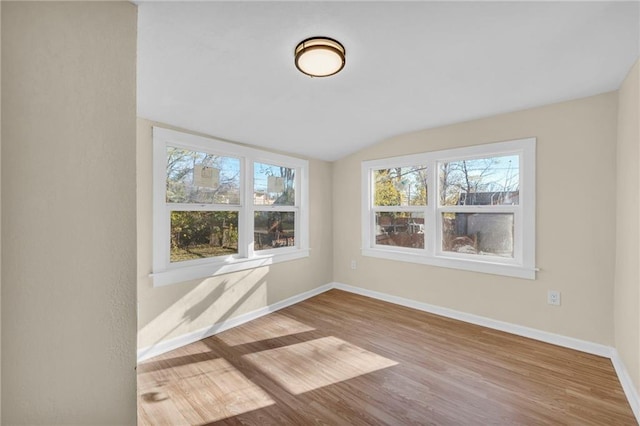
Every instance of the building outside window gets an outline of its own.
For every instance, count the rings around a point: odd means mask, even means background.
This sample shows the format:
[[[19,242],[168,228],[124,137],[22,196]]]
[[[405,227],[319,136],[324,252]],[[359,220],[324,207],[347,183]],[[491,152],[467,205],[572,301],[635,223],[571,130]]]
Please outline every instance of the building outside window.
[[[363,201],[362,210],[363,255],[533,279],[535,275],[535,138],[525,139],[362,162]]]

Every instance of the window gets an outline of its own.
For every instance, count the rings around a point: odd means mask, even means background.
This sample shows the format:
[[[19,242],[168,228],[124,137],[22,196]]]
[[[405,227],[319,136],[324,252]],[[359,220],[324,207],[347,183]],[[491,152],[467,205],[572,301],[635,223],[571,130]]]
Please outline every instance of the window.
[[[363,255],[525,278],[535,279],[535,138],[519,140],[363,162],[362,169],[363,185]]]
[[[254,250],[267,250],[276,248],[294,246],[295,242],[296,207],[295,198],[295,169],[269,164],[254,162],[254,188],[253,192],[254,214]]]
[[[153,132],[154,203],[153,234],[153,276],[155,286],[241,270],[308,256],[307,161],[202,137],[154,127]]]
[[[373,170],[373,204],[372,209],[375,219],[375,244],[405,248],[424,248],[424,232],[425,208],[427,204],[427,178],[428,166],[417,165]]]

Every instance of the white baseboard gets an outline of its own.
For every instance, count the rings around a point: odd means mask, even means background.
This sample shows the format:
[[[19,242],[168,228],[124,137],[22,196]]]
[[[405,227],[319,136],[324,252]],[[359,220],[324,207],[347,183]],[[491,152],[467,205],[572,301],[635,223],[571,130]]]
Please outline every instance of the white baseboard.
[[[556,334],[475,315],[391,295],[345,284],[334,282],[330,284],[334,288],[411,308],[485,327],[502,331],[556,345],[607,358],[611,360],[626,397],[639,424],[640,424],[640,398],[637,390],[616,349],[612,347]]]
[[[198,341],[214,335],[276,311],[295,304],[312,297],[332,289],[332,284],[327,284],[317,288],[297,295],[259,309],[207,327],[172,338],[138,350],[137,353],[137,362],[141,362],[153,357]]]
[[[608,346],[538,330],[459,311],[454,310],[387,294],[340,283],[332,283],[334,288],[419,310],[477,325],[514,334],[557,345],[608,358],[610,357],[612,348]]]
[[[621,384],[630,405],[639,424],[640,424],[640,396],[622,360],[619,355],[618,351],[614,348],[612,348],[611,360]]]
[[[616,349],[612,347],[505,322],[412,300],[337,282],[332,282],[314,289],[220,323],[191,332],[138,350],[137,357],[138,362],[142,361],[203,339],[305,300],[332,289],[337,289],[434,314],[493,329],[600,356],[611,359],[614,368],[627,398],[636,418],[640,425],[640,398],[637,390]]]

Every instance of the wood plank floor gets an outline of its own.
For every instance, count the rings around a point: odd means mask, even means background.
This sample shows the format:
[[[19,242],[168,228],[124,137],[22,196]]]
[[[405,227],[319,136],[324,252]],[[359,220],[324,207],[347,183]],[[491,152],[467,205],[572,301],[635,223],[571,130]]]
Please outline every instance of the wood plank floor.
[[[138,368],[138,420],[140,425],[202,425],[206,424],[295,425],[323,424],[334,425],[418,424],[423,425],[637,425],[610,361],[603,358],[406,308],[338,290],[333,290],[220,334],[141,363]]]

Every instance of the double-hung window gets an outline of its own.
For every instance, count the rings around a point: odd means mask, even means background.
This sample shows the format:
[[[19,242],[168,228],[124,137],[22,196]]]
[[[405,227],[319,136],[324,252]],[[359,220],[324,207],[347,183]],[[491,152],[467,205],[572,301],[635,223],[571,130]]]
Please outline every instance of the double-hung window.
[[[257,267],[308,255],[308,230],[307,161],[212,139],[154,127],[153,132],[153,276],[155,286]]]
[[[253,244],[253,252],[274,253],[284,247],[295,247],[297,231],[295,226],[300,224],[297,219],[299,215],[300,195],[296,188],[296,169],[294,164],[287,165],[283,162],[276,165],[266,161],[253,161],[253,231],[254,235]]]
[[[535,279],[535,138],[518,140],[362,162],[363,196],[362,241],[364,255],[531,279]]]
[[[425,247],[424,229],[427,201],[427,184],[428,166],[417,164],[398,162],[396,167],[388,168],[373,168],[372,173],[373,192],[372,219],[375,223],[375,246],[392,246],[401,250],[406,248],[415,249],[421,249]]]

